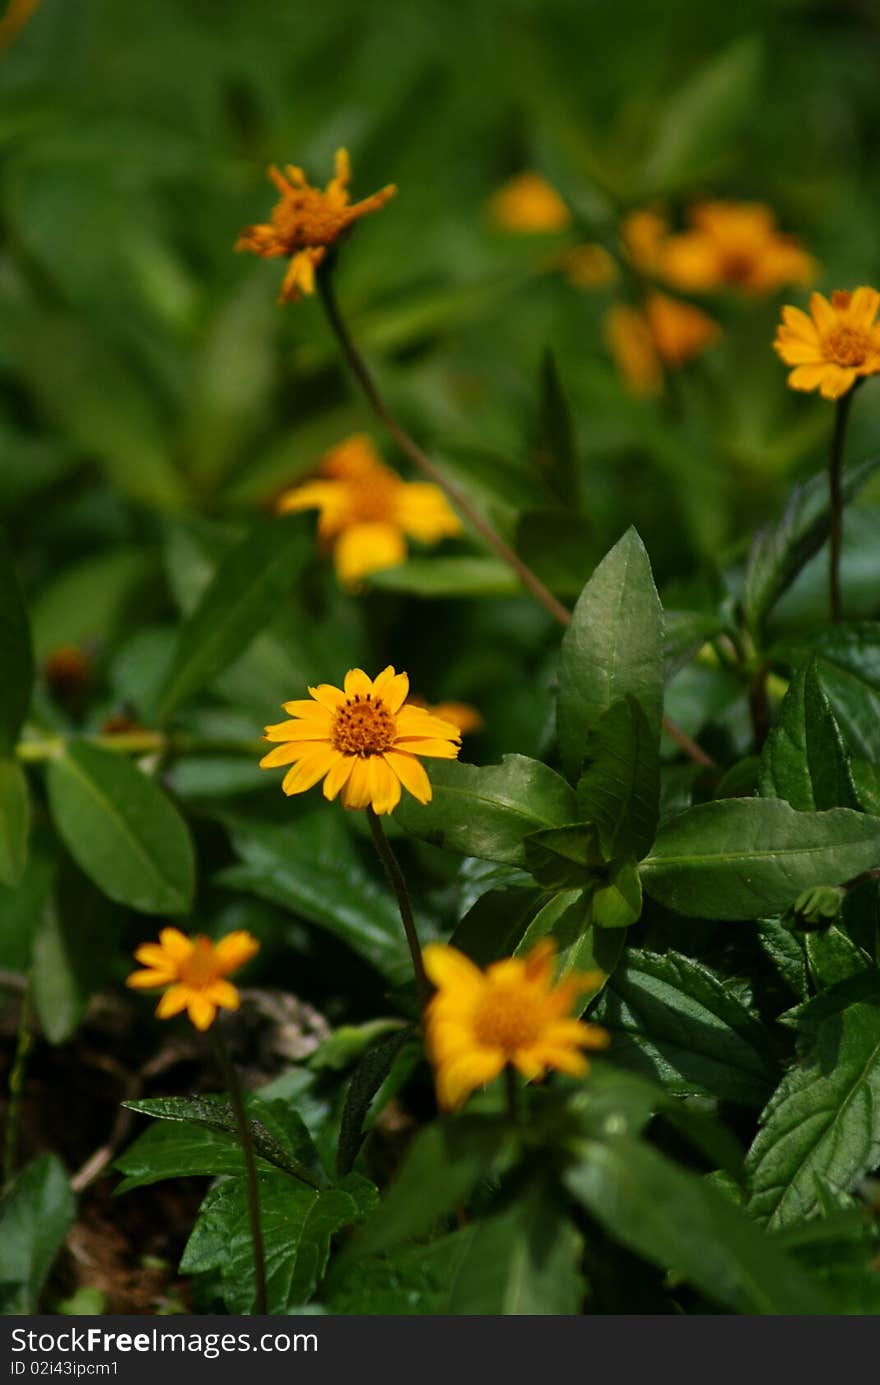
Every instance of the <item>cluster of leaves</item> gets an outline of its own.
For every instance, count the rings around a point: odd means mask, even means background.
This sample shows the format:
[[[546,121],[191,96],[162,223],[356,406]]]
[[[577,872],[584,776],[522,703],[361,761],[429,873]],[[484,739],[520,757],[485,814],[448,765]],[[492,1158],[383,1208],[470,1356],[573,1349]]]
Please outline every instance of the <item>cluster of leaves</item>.
[[[479,199],[508,170],[511,110],[534,132],[526,153],[542,162],[591,231],[621,207],[696,186],[780,131],[751,121],[765,46],[784,74],[789,35],[760,25],[685,78],[649,24],[627,58],[650,69],[648,107],[621,109],[614,131],[566,107],[524,6],[502,82],[475,81],[485,40],[477,17],[444,48],[413,41],[411,9],[432,34],[449,32],[426,0],[375,21],[345,6],[297,17],[294,44],[275,6],[203,5],[154,4],[138,49],[150,81],[108,59],[130,49],[128,22],[98,3],[95,50],[72,14],[34,33],[1,137],[10,148],[1,201],[11,247],[2,264],[0,354],[11,397],[1,422],[14,463],[0,473],[16,556],[0,554],[0,970],[25,982],[40,1032],[50,1046],[72,1041],[96,992],[121,988],[132,946],[169,918],[214,935],[247,926],[264,945],[252,978],[301,994],[329,1016],[331,1038],[248,1100],[258,1160],[272,1309],[361,1313],[876,1312],[880,1307],[873,1174],[880,1163],[880,988],[876,870],[880,865],[880,625],[877,621],[876,507],[855,503],[877,462],[849,466],[845,604],[861,618],[826,629],[823,559],[829,524],[824,477],[794,487],[779,518],[741,542],[790,471],[814,465],[827,411],[795,415],[768,349],[769,319],[731,333],[714,377],[682,383],[681,412],[625,400],[570,289],[538,275],[547,251],[499,246],[480,225]],[[558,1080],[527,1093],[529,1121],[512,1125],[492,1088],[459,1116],[434,1119],[400,922],[357,815],[309,801],[288,803],[257,766],[260,727],[309,684],[392,661],[411,672],[417,693],[477,701],[488,725],[455,762],[432,767],[432,803],[402,802],[392,826],[425,936],[447,937],[482,965],[554,937],[563,969],[599,969],[607,980],[588,1011],[613,1037],[585,1084]],[[340,390],[327,340],[310,306],[275,317],[269,275],[229,263],[228,244],[253,213],[260,165],[309,129],[302,161],[333,149],[341,109],[364,108],[364,185],[394,176],[418,205],[420,259],[411,273],[413,212],[364,229],[343,269],[359,332],[396,404],[475,502],[574,613],[563,638],[497,562],[466,545],[378,574],[364,597],[339,594],[302,518],[254,520],[254,511],[366,417]],[[119,1157],[120,1193],[171,1177],[211,1180],[181,1260],[198,1308],[249,1311],[254,1285],[241,1157],[223,1097],[133,1101],[149,1125]],[[0,1307],[33,1312],[77,1207],[59,1155],[41,1152],[10,1183],[0,1204]],[[402,1114],[417,1130],[391,1175],[378,1173],[376,1130]],[[842,264],[866,264],[857,229],[874,223],[863,206],[833,248]],[[563,54],[582,7],[539,6]],[[61,61],[79,83],[53,113],[40,103]],[[664,729],[664,711],[708,752],[713,764],[693,763]],[[464,171],[454,153],[477,128],[493,157]],[[102,111],[92,105],[92,62],[108,83]],[[834,51],[859,71],[856,30]],[[456,120],[437,122],[431,82]],[[206,50],[205,24],[220,24],[218,51]],[[817,204],[834,203],[821,179],[811,184]],[[62,678],[57,654],[80,654]],[[719,37],[705,15],[707,54]],[[394,129],[394,167],[381,161]]]

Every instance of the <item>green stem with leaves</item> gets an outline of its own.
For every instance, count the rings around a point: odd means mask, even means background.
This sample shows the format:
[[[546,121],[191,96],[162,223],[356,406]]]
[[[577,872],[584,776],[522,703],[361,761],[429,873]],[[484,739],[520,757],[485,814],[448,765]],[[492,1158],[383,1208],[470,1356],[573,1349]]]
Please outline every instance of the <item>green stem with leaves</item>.
[[[259,1189],[254,1144],[237,1073],[222,1035],[215,1027],[211,1034],[214,1051],[229,1096],[236,1122],[245,1165],[246,1187],[253,1251],[255,1282],[255,1311],[257,1315],[267,1315],[268,1309],[265,1257],[259,1198]]]
[[[843,468],[846,433],[855,386],[837,401],[829,464],[830,508],[829,583],[831,619],[836,625],[842,621],[842,598],[840,568],[843,531]]]
[[[366,813],[374,844],[395,895],[412,962],[421,1005],[423,1010],[430,998],[431,987],[425,972],[420,943],[415,926],[411,903],[403,874],[385,833],[380,818],[372,807],[368,805]]]

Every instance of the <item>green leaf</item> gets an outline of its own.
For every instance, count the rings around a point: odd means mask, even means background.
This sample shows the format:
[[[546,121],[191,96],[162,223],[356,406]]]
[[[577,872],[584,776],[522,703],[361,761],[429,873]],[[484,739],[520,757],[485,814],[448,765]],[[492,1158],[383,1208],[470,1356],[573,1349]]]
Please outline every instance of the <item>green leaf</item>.
[[[36,1314],[40,1307],[40,1293],[57,1254],[74,1220],[76,1205],[65,1170],[55,1155],[47,1154],[38,1158],[21,1172],[0,1198],[0,1310],[5,1314]]]
[[[776,1079],[772,1042],[759,1018],[744,1006],[714,973],[700,963],[673,952],[662,956],[630,948],[590,1012],[590,1019],[602,1024],[613,1035],[608,1061],[657,1080],[668,1090],[680,1096],[698,1094],[751,1106],[760,1106]]]
[[[876,727],[880,716],[880,622],[864,621],[837,626],[800,640],[796,646],[782,646],[773,655],[796,666],[812,653],[820,681],[847,745],[854,755],[870,762],[876,762],[878,758]]]
[[[780,519],[759,531],[754,540],[746,568],[743,603],[746,620],[752,630],[758,633],[765,618],[805,565],[828,539],[830,530],[829,489],[826,473],[821,472],[795,488]],[[843,479],[843,497],[845,503],[854,498],[880,465],[880,455],[846,469]]]
[[[628,694],[625,699],[615,703],[602,715],[587,743],[587,766],[577,785],[577,799],[580,815],[597,826],[606,859],[613,860],[622,856],[640,858],[649,850],[655,839],[659,817],[660,771],[658,742],[638,701]]]
[[[846,751],[834,716],[817,674],[815,662],[811,661],[795,674],[780,710],[778,724],[771,730],[762,752],[760,776],[761,796],[783,798],[799,811],[824,810],[839,807],[858,809],[859,805]]]
[[[504,755],[501,764],[482,767],[472,766],[456,761],[431,762],[429,771],[434,792],[431,802],[423,806],[407,795],[393,815],[403,830],[436,846],[493,861],[522,866],[525,861],[524,837],[542,828],[560,826],[577,818],[574,793],[560,776],[540,762],[520,755]]]
[[[759,100],[759,84],[762,68],[762,47],[757,37],[749,36],[734,41],[700,65],[661,107],[653,129],[653,144],[640,179],[642,197],[649,197],[698,184],[728,158],[741,131],[745,129]]]
[[[106,648],[118,634],[148,581],[155,578],[156,565],[150,553],[128,546],[106,550],[84,558],[62,570],[40,590],[30,606],[35,655],[41,662],[59,648],[72,645],[80,649]]]
[[[818,988],[823,990],[871,968],[871,959],[849,936],[842,928],[833,924],[828,927],[806,933],[804,937],[804,944],[811,977]]]
[[[50,1043],[59,1044],[67,1040],[83,1019],[93,995],[110,977],[115,963],[115,947],[123,922],[123,916],[100,891],[65,858],[57,871],[52,898],[43,907],[34,940],[32,982],[34,1003],[43,1033]]]
[[[6,544],[0,535],[0,667],[4,671],[0,683],[0,755],[12,753],[30,703],[34,672],[34,666],[29,623],[22,590]]]
[[[260,1209],[264,1242],[269,1313],[283,1313],[308,1301],[327,1267],[331,1239],[338,1231],[360,1219],[375,1199],[373,1186],[357,1175],[350,1175],[341,1187],[319,1190],[304,1187],[275,1171],[258,1173]],[[245,1180],[226,1177],[207,1194],[179,1266],[183,1274],[220,1270],[226,1306],[231,1313],[253,1313],[255,1301],[253,1253]]]
[[[592,900],[592,911],[595,924],[602,928],[626,928],[637,922],[642,913],[643,901],[641,883],[637,861],[622,861],[612,867],[608,880],[596,890]]]
[[[584,887],[599,879],[605,863],[600,847],[597,828],[591,823],[577,823],[561,827],[546,829],[530,834],[524,841],[526,867],[542,887],[555,890]]]
[[[301,818],[296,825],[282,826],[231,816],[223,817],[235,849],[245,863],[223,870],[217,880],[228,888],[247,891],[296,914],[335,935],[389,979],[397,982],[412,971],[397,909],[387,887],[374,880],[360,864],[345,828],[328,840],[317,842]],[[326,805],[317,811],[324,817]]]
[[[741,1314],[814,1314],[834,1311],[792,1259],[724,1194],[695,1173],[680,1168],[645,1143],[621,1136],[583,1144],[579,1163],[564,1176],[568,1190],[615,1240],[662,1269],[674,1271],[717,1305]]]
[[[364,1138],[364,1121],[373,1099],[388,1076],[396,1059],[406,1044],[412,1039],[413,1031],[408,1026],[384,1037],[363,1056],[355,1069],[348,1087],[341,1118],[337,1156],[337,1172],[341,1177],[351,1171]]]
[[[489,557],[454,556],[425,558],[411,558],[398,566],[370,573],[368,580],[370,587],[426,598],[484,597],[517,595],[521,590],[520,583],[508,565],[497,559]]]
[[[186,823],[161,789],[123,756],[82,742],[69,742],[64,754],[50,762],[48,774],[49,799],[54,821],[65,843],[78,865],[109,898],[143,912],[180,914],[188,910],[193,896],[195,863],[192,843]]]
[[[24,871],[27,859],[27,845],[30,825],[31,809],[29,789],[26,776],[20,764],[11,759],[0,759],[0,884],[12,887],[17,886]]]
[[[486,967],[490,962],[512,954],[547,896],[536,888],[491,889],[478,898],[459,923],[450,938],[450,944],[464,952],[480,967]]]
[[[259,523],[221,562],[190,618],[180,630],[177,646],[157,701],[156,718],[164,723],[177,709],[238,658],[278,610],[306,562],[311,549],[302,516],[296,515]]]
[[[241,1176],[243,1164],[242,1153],[236,1139],[226,1132],[192,1124],[157,1122],[136,1139],[114,1163],[114,1167],[126,1176],[113,1192],[117,1195],[170,1178],[227,1174]],[[259,1167],[264,1170],[273,1167],[257,1155]]]
[[[606,980],[614,972],[623,950],[625,935],[620,929],[606,929],[594,924],[590,891],[568,890],[554,895],[533,919],[515,950],[518,956],[527,952],[541,939],[550,935],[556,942],[558,950],[557,976],[560,980],[572,971],[603,973]],[[578,1003],[578,1009],[582,1012],[596,992],[590,996],[584,995]]]
[[[250,1130],[256,1153],[270,1164],[300,1180],[313,1186],[326,1181],[318,1155],[304,1122],[290,1103],[278,1099],[269,1101],[250,1094],[246,1099]],[[159,1120],[198,1126],[230,1137],[234,1143],[238,1144],[238,1126],[231,1103],[226,1096],[206,1095],[198,1097],[145,1099],[123,1103],[129,1108]]]
[[[559,747],[565,771],[573,781],[580,777],[591,731],[612,704],[631,694],[641,705],[652,734],[659,735],[663,694],[662,608],[654,584],[649,559],[638,533],[630,528],[597,567],[578,600],[561,646],[557,719]]]
[[[553,1194],[540,1182],[527,1189],[520,1190],[508,1207],[478,1219],[450,1283],[448,1300],[441,1310],[449,1315],[573,1315],[580,1312],[584,1285],[579,1271],[583,1239]]]
[[[466,1200],[477,1181],[499,1163],[511,1143],[509,1131],[503,1123],[464,1115],[452,1120],[442,1120],[422,1129],[412,1142],[381,1204],[340,1256],[340,1268],[363,1258],[388,1251],[406,1241],[424,1236],[433,1230],[438,1222]]]
[[[880,821],[844,808],[816,813],[797,812],[781,799],[732,799],[703,804],[688,810],[662,827],[650,856],[641,863],[643,887],[651,897],[678,913],[695,918],[741,920],[782,913],[793,904],[800,893],[814,885],[843,883],[880,862]]]
[[[880,1164],[880,988],[874,980],[873,993],[852,1002],[845,985],[837,1002],[831,992],[822,997],[825,1011],[812,1028],[808,1048],[777,1088],[762,1114],[759,1132],[747,1157],[751,1212],[772,1227],[790,1226],[821,1211],[820,1180],[827,1180],[834,1188],[847,1192],[860,1177]]]

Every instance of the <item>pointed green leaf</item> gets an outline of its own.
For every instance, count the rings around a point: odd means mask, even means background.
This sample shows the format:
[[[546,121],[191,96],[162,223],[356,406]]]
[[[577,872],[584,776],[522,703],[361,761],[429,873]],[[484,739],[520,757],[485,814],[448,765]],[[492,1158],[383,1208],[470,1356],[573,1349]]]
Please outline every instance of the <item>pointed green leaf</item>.
[[[625,699],[615,703],[604,713],[589,738],[587,746],[587,766],[577,785],[578,807],[583,818],[597,826],[606,859],[613,860],[621,856],[640,858],[650,849],[656,835],[659,816],[660,770],[658,742],[638,701],[629,694]]]
[[[544,764],[520,755],[504,755],[501,764],[479,767],[455,761],[428,762],[433,791],[432,801],[423,806],[406,795],[395,813],[395,819],[405,831],[439,847],[490,860],[522,866],[525,860],[524,837],[542,828],[559,826],[576,818],[575,794],[562,778]]]
[[[834,716],[817,674],[815,662],[811,661],[795,674],[780,710],[778,724],[771,730],[762,752],[760,778],[761,796],[783,798],[799,811],[822,810],[838,807],[858,809],[859,805],[846,751]]]
[[[42,1156],[26,1167],[9,1186],[0,1199],[0,1310],[5,1314],[36,1314],[40,1307],[40,1293],[57,1254],[74,1220],[76,1204],[65,1169],[54,1154]]]
[[[660,831],[651,853],[640,865],[644,889],[651,897],[678,913],[695,918],[745,920],[781,913],[793,905],[800,893],[814,885],[842,883],[880,863],[880,821],[844,808],[815,813],[797,812],[781,799],[731,799],[699,805],[669,821]]]
[[[563,636],[560,662],[557,726],[560,751],[565,771],[572,780],[579,779],[591,732],[611,705],[631,694],[640,704],[653,735],[659,735],[663,695],[663,656],[662,609],[655,587],[648,557],[638,533],[630,528],[599,564],[576,604],[570,625]]]
[[[49,763],[48,784],[51,811],[61,836],[78,865],[110,899],[146,913],[183,913],[190,907],[194,886],[194,851],[186,823],[163,791],[124,756],[81,742],[71,742],[63,755]]]

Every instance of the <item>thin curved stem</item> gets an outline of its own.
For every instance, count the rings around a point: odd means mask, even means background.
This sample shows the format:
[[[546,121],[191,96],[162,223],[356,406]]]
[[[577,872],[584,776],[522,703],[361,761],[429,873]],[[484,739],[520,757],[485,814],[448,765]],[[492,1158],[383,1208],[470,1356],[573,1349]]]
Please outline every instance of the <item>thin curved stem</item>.
[[[391,414],[380,393],[375,381],[354,340],[340,309],[333,285],[333,261],[328,259],[316,277],[319,294],[329,323],[347,363],[361,386],[372,409],[401,449],[420,470],[446,493],[455,506],[494,551],[518,576],[526,588],[559,623],[567,627],[571,621],[571,613],[553,594],[530,568],[478,512],[455,484],[448,479]],[[664,715],[663,729],[693,761],[707,768],[715,767],[715,761],[673,721]]]
[[[259,1190],[253,1141],[238,1076],[221,1034],[215,1028],[211,1033],[214,1052],[228,1092],[235,1117],[244,1159],[248,1208],[251,1228],[255,1278],[255,1311],[257,1315],[266,1315],[268,1311],[265,1258],[259,1199]]]
[[[842,619],[842,598],[840,570],[843,530],[843,491],[842,478],[846,432],[854,389],[850,390],[837,401],[829,464],[830,508],[829,585],[831,617],[833,623],[840,623]]]
[[[414,972],[422,1009],[426,1006],[431,994],[431,987],[425,972],[420,943],[415,926],[410,899],[403,874],[385,833],[380,819],[372,807],[368,805],[366,813],[374,844],[395,895],[413,965]]]

